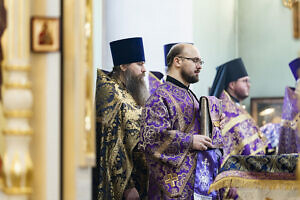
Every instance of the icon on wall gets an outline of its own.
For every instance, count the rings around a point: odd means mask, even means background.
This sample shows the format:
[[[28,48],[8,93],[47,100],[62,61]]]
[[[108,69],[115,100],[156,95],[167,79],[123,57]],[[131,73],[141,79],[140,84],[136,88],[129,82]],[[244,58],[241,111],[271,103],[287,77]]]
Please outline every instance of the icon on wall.
[[[60,33],[59,18],[41,17],[32,17],[31,22],[31,48],[33,52],[51,52],[58,51],[60,48]]]
[[[283,102],[283,97],[260,97],[258,98],[251,98],[251,114],[254,120],[256,121],[258,126],[263,126],[268,123],[279,123],[281,122],[281,118]]]

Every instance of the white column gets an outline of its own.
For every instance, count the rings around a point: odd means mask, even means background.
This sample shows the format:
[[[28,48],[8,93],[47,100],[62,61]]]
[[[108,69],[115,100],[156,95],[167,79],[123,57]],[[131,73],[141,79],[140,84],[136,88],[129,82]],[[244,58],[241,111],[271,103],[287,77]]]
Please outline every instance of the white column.
[[[3,102],[4,114],[6,118],[6,126],[4,129],[6,148],[3,161],[4,179],[4,192],[9,200],[23,200],[28,199],[28,195],[32,192],[31,184],[33,165],[29,151],[29,147],[33,131],[29,123],[30,118],[32,114],[32,108],[33,100],[31,88],[31,84],[28,77],[28,72],[30,69],[29,56],[30,52],[29,45],[29,29],[30,25],[29,20],[29,10],[30,0],[6,0],[5,4],[7,9],[7,27],[5,52],[6,52],[4,60],[4,81],[3,90],[4,88]]]

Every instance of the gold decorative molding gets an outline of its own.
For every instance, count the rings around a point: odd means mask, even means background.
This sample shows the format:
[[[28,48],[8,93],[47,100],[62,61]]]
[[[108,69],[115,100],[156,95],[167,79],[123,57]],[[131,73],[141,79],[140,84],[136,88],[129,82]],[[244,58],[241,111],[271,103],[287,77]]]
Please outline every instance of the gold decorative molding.
[[[26,187],[30,188],[32,184],[33,178],[33,164],[29,154],[26,155],[25,163],[26,169],[27,169],[25,175],[26,179],[25,177],[25,187]]]
[[[31,89],[31,83],[23,83],[25,84],[19,83],[4,83],[4,87],[7,89]]]
[[[4,185],[4,181],[2,175],[3,172],[0,172],[0,191],[3,191]]]
[[[32,189],[28,187],[20,188],[12,187],[14,188],[6,188],[6,186],[3,190],[5,194],[6,193],[8,195],[30,195],[32,193]]]
[[[32,176],[33,166],[30,156],[27,152],[25,158],[25,168],[24,166],[22,161],[21,161],[19,153],[15,153],[13,157],[12,161],[9,167],[9,172],[8,174],[4,174],[4,184],[3,191],[8,195],[28,195],[32,193],[31,184],[32,180]],[[8,179],[11,184],[9,187],[7,184]],[[23,182],[24,178],[25,176],[25,183]]]
[[[31,135],[33,134],[33,130],[32,129],[28,130],[23,130],[13,129],[15,130],[11,129],[4,129],[3,132],[3,134],[8,135]]]
[[[293,28],[294,38],[299,39],[300,37],[300,1],[295,2],[292,6],[293,20]]]
[[[28,200],[29,196],[32,192],[33,164],[30,155],[29,143],[32,138],[33,130],[29,122],[29,118],[34,114],[31,108],[33,105],[32,85],[29,77],[31,68],[30,45],[29,47],[30,31],[30,4],[31,0],[24,0],[20,1],[16,0],[4,0],[7,11],[7,27],[5,36],[4,59],[2,67],[1,66],[3,83],[0,88],[3,92],[3,100],[6,100],[3,104],[3,113],[6,121],[8,121],[9,126],[4,127],[3,132],[7,139],[6,141],[3,159],[3,183],[2,190],[7,196],[8,199],[20,199]],[[8,102],[14,99],[14,94],[18,101]],[[20,129],[19,124],[27,128]]]
[[[9,71],[26,71],[27,72],[31,70],[31,67],[29,66],[9,66],[5,65],[4,67],[3,65],[3,69]]]
[[[33,114],[34,113],[30,110],[4,110],[4,116],[10,118],[30,118]]]

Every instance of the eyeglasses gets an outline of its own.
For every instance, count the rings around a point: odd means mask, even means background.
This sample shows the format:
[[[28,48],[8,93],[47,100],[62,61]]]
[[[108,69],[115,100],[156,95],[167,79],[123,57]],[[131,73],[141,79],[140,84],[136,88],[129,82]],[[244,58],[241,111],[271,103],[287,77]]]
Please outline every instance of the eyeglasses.
[[[245,79],[241,80],[237,80],[246,84],[250,84],[252,82],[248,79]]]
[[[204,60],[203,62],[200,58],[196,57],[193,58],[181,56],[177,56],[178,58],[182,58],[185,59],[190,60],[196,64],[204,65],[202,64],[204,64]]]

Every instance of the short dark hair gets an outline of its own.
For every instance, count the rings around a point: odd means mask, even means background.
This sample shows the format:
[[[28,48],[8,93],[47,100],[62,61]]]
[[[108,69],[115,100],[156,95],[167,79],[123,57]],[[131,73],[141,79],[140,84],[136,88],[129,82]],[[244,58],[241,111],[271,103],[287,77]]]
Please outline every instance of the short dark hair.
[[[184,45],[181,43],[179,44],[177,44],[172,47],[169,52],[167,56],[167,61],[168,71],[173,63],[174,58],[182,53],[183,49],[184,49]]]

